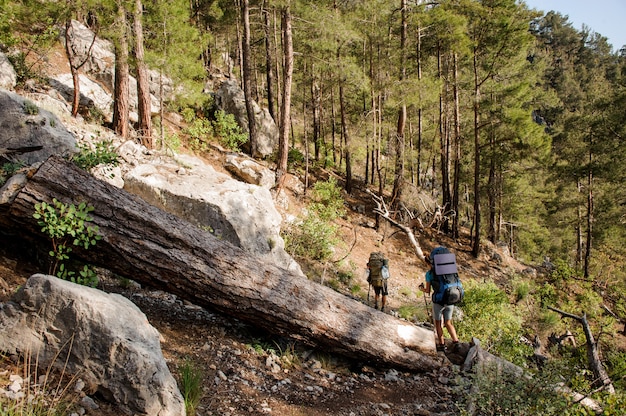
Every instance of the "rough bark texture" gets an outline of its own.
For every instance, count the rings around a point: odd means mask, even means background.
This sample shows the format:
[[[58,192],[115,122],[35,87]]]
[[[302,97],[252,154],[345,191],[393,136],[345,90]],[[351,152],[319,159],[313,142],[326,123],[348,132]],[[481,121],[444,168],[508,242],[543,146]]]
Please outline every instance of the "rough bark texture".
[[[436,355],[434,334],[430,331],[370,308],[329,288],[310,281],[303,276],[264,262],[173,215],[166,213],[135,196],[96,179],[61,158],[51,157],[36,171],[11,203],[0,207],[0,225],[34,238],[41,235],[40,228],[32,217],[35,203],[56,199],[67,204],[83,201],[94,207],[93,223],[98,226],[102,238],[93,250],[73,253],[92,263],[101,265],[117,273],[149,286],[167,291],[197,304],[235,317],[250,324],[262,327],[273,333],[289,336],[326,349],[374,364],[416,371],[429,371],[442,365],[441,359]]]

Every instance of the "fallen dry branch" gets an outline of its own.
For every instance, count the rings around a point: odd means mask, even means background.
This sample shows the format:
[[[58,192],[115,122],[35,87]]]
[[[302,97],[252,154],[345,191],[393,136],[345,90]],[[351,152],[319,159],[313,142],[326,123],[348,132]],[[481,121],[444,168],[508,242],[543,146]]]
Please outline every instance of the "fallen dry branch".
[[[435,340],[433,332],[368,307],[364,304],[309,280],[304,276],[267,263],[195,226],[175,216],[150,205],[138,197],[96,179],[61,158],[51,157],[35,172],[11,202],[0,206],[0,226],[31,239],[41,238],[40,228],[32,217],[35,204],[43,201],[50,202],[54,198],[66,204],[84,202],[94,207],[92,218],[102,237],[94,249],[74,252],[87,262],[102,266],[116,273],[151,287],[169,292],[194,303],[229,315],[273,333],[291,337],[324,349],[375,364],[417,371],[431,371],[442,364],[435,350]]]
[[[586,342],[588,363],[598,384],[604,388],[609,394],[614,394],[615,390],[609,376],[601,362],[600,355],[597,344],[592,333],[585,314],[579,316],[563,311],[553,307],[548,307],[549,309],[558,313],[563,317],[571,318],[579,322],[582,326],[585,334]]]
[[[414,249],[416,254],[420,260],[425,261],[425,256],[411,228],[400,223],[391,218],[390,214],[386,205],[382,197],[375,194],[368,189],[367,188],[367,193],[371,195],[377,207],[373,211],[378,214],[389,222],[389,223],[403,231],[408,237],[410,242]]]

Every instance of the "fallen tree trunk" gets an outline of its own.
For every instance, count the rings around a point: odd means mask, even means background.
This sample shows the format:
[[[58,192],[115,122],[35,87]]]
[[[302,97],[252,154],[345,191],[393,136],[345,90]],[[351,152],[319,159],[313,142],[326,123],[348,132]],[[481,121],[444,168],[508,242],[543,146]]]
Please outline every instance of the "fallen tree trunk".
[[[308,280],[305,276],[269,264],[177,217],[167,213],[124,191],[98,180],[59,157],[51,157],[31,177],[12,201],[0,207],[0,222],[5,228],[36,238],[42,234],[33,216],[34,204],[44,201],[50,203],[54,198],[66,204],[85,202],[95,208],[91,214],[102,238],[93,249],[73,252],[87,262],[98,265],[143,284],[172,293],[195,304],[219,311],[277,334],[294,338],[354,358],[375,364],[401,368],[413,371],[429,371],[440,366],[441,362],[435,351],[435,339],[431,331],[375,310],[328,288]]]
[[[597,387],[601,387],[611,394],[615,394],[615,389],[609,376],[601,361],[597,343],[595,340],[585,314],[579,316],[548,306],[548,309],[552,310],[558,313],[563,317],[567,317],[576,320],[582,325],[586,340],[587,356],[589,366],[593,373],[595,378],[594,385]]]

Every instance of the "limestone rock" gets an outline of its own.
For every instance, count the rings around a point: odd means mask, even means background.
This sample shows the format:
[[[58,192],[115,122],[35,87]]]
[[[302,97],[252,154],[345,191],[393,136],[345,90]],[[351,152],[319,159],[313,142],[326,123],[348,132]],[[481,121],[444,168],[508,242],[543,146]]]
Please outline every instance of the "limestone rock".
[[[13,162],[23,162],[26,166],[46,160],[50,155],[67,155],[76,151],[76,141],[74,136],[67,130],[53,113],[38,107],[30,101],[17,94],[4,90],[0,90],[0,126],[0,149],[43,146],[40,150],[19,154],[12,156]]]
[[[40,366],[56,366],[63,369],[67,358],[66,371],[79,375],[86,385],[85,392],[89,394],[97,393],[106,399],[119,404],[131,414],[162,416],[179,416],[185,414],[183,400],[176,383],[167,366],[160,347],[159,333],[147,320],[146,316],[131,302],[122,296],[79,285],[50,276],[37,274],[30,277],[26,284],[14,295],[12,301],[0,305],[0,350],[12,354],[32,355],[33,361],[36,357]]]

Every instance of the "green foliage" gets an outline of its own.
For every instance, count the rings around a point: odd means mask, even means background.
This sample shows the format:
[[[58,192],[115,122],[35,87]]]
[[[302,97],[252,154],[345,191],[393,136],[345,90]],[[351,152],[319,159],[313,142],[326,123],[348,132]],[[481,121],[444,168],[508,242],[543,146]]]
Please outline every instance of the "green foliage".
[[[71,159],[74,164],[80,168],[88,171],[93,168],[101,164],[117,166],[119,162],[119,157],[114,148],[112,141],[103,140],[96,143],[93,150],[87,145],[78,144],[79,153],[73,155]]]
[[[544,416],[574,414],[567,411],[573,404],[567,401],[564,396],[557,394],[554,389],[557,380],[551,380],[549,376],[556,373],[545,371],[539,375],[532,377],[510,374],[495,364],[491,365],[487,364],[479,368],[470,381],[472,388],[472,393],[467,396],[467,400],[472,403],[475,408],[474,414],[485,416],[499,416],[503,415],[514,416],[539,415]],[[578,406],[574,405],[574,409],[578,409]]]
[[[240,127],[235,120],[234,115],[225,113],[223,110],[216,111],[214,117],[216,118],[212,122],[213,131],[218,138],[222,146],[234,151],[240,151],[240,146],[248,141],[248,135],[242,132]]]
[[[425,322],[429,320],[427,311],[426,307],[420,307],[416,305],[401,305],[397,310],[398,316],[409,321],[418,322]]]
[[[290,169],[294,169],[295,167],[303,165],[303,164],[305,160],[304,154],[298,149],[294,148],[290,148],[288,152],[288,165]]]
[[[207,119],[203,117],[198,117],[193,109],[188,108],[183,111],[183,116],[188,125],[182,132],[188,136],[188,145],[193,151],[204,152],[208,150],[210,140],[213,136],[213,128],[211,122]]]
[[[4,183],[20,169],[26,165],[22,161],[11,163],[5,163],[0,166],[0,186],[4,185]]]
[[[204,380],[204,373],[201,367],[190,359],[186,358],[183,362],[180,371],[180,391],[183,396],[186,412],[186,414],[191,416],[195,415],[203,392],[202,388]]]
[[[315,183],[312,193],[311,198],[313,202],[309,206],[309,208],[318,215],[321,220],[326,221],[332,221],[345,215],[346,210],[344,206],[344,200],[342,196],[342,191],[334,177],[332,177],[327,181],[320,181]]]
[[[338,242],[337,235],[337,227],[321,219],[315,215],[309,214],[305,219],[298,223],[293,224],[285,228],[282,232],[282,236],[285,241],[285,246],[286,250],[295,255],[312,259],[318,261],[327,260],[332,255],[334,245]]]
[[[335,179],[331,178],[327,181],[320,181],[315,184],[311,193],[312,202],[308,205],[309,210],[304,219],[285,228],[282,233],[286,249],[293,254],[314,260],[322,261],[328,259],[332,254],[335,245],[340,241],[337,236],[338,227],[331,222],[345,214],[344,201]]]
[[[29,115],[35,115],[39,114],[39,107],[31,101],[25,100],[23,104],[23,108],[25,113]]]
[[[41,231],[51,239],[53,249],[49,252],[52,262],[49,273],[73,282],[94,287],[98,282],[96,274],[91,267],[85,266],[77,275],[72,271],[68,270],[66,265],[72,251],[72,246],[80,247],[86,250],[95,245],[101,237],[98,233],[98,226],[88,225],[92,218],[89,214],[95,209],[83,202],[77,206],[73,204],[67,205],[53,198],[53,204],[42,202],[35,205],[35,212],[33,216],[41,227]]]
[[[511,307],[506,293],[497,287],[493,282],[475,283],[467,282],[465,290],[465,297],[460,307],[463,312],[463,319],[455,323],[457,331],[463,339],[475,337],[483,342],[485,348],[506,359],[515,363],[523,363],[526,357],[532,355],[532,349],[519,341],[524,334],[522,317],[516,315]]]

